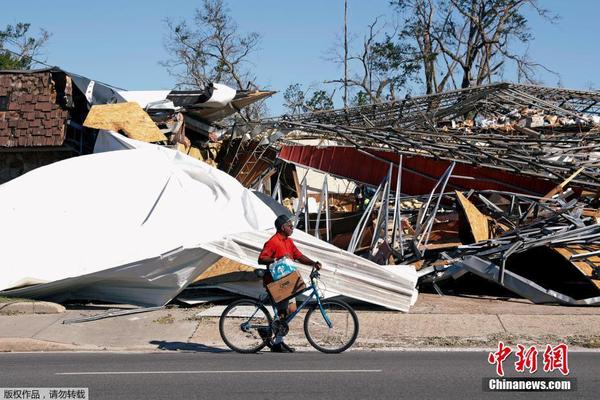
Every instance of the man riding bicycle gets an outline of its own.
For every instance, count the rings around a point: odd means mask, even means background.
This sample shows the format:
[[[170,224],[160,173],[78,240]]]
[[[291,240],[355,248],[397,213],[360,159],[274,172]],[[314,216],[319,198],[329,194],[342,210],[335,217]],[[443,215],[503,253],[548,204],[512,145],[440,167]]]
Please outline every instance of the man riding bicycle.
[[[321,264],[306,257],[297,249],[293,241],[290,237],[294,231],[293,217],[285,215],[279,215],[275,221],[275,227],[277,231],[264,245],[257,262],[262,265],[269,265],[277,260],[285,257],[313,267],[318,270],[321,268]],[[270,347],[272,352],[294,352],[294,349],[283,342],[283,336],[278,335],[274,339]],[[290,301],[284,301],[276,305],[279,316],[282,320],[292,311],[289,309]],[[274,281],[268,268],[267,267],[263,280],[264,286]],[[295,305],[295,300],[293,300],[293,305]]]

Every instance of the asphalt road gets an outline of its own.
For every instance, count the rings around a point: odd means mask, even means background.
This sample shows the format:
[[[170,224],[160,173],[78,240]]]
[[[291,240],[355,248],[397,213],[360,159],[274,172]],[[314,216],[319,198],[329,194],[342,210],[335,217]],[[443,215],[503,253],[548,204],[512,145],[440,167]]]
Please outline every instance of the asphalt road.
[[[89,387],[90,399],[309,399],[462,399],[579,398],[596,399],[600,390],[600,353],[569,353],[570,378],[577,378],[577,392],[547,393],[520,392],[516,393],[491,393],[482,391],[482,378],[495,376],[494,366],[487,364],[487,352],[374,352],[349,351],[340,355],[327,355],[315,352],[288,354],[275,354],[264,352],[257,355],[241,355],[229,352],[115,353],[42,353],[0,354],[0,388],[39,387]],[[518,376],[511,363],[505,362],[506,375]],[[547,377],[561,375],[537,371],[536,376]]]

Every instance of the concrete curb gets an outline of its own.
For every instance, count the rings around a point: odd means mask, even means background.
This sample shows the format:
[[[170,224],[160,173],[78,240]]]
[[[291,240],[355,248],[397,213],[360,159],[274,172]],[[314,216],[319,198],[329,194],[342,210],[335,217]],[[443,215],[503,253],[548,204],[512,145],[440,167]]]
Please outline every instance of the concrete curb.
[[[0,353],[15,352],[158,352],[165,351],[159,349],[155,346],[143,346],[115,347],[106,347],[91,345],[82,345],[56,342],[27,338],[0,338]]]
[[[91,350],[101,350],[101,348],[54,342],[47,341],[28,338],[0,338],[0,352],[33,352],[56,351],[68,351]]]
[[[56,303],[40,301],[33,301],[29,302],[23,301],[18,301],[10,303],[0,303],[0,315],[29,314],[57,314],[65,312],[65,307]]]

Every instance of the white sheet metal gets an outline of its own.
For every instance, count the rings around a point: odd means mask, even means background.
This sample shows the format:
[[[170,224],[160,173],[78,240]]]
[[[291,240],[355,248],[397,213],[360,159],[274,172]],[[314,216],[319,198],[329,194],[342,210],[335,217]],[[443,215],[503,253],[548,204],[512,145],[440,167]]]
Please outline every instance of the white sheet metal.
[[[401,265],[391,266],[382,266],[331,245],[301,231],[295,230],[292,237],[299,250],[310,258],[320,261],[323,266],[321,274],[321,279],[326,297],[341,295],[396,310],[405,311],[416,301],[417,293],[415,288],[418,277],[414,267]],[[267,231],[257,231],[232,234],[221,240],[200,245],[205,249],[241,263],[258,267],[257,260],[263,245],[274,232],[274,228]],[[307,282],[311,267],[296,263],[295,264]]]
[[[118,91],[118,94],[122,96],[126,101],[131,102],[137,102],[143,109],[150,103],[165,100],[171,91],[169,90],[150,90],[148,91]]]
[[[213,92],[210,98],[206,102],[196,105],[201,107],[220,108],[227,106],[234,98],[238,91],[224,84],[217,83],[213,83]]]
[[[8,290],[0,293],[7,296],[18,297],[43,298],[59,302],[76,299],[80,299],[88,301],[107,301],[116,303],[133,304],[147,307],[166,304],[193,281],[201,273],[218,260],[220,256],[202,249],[186,249],[180,248],[168,253],[150,259],[146,259],[84,275],[67,278],[44,284],[18,289]]]

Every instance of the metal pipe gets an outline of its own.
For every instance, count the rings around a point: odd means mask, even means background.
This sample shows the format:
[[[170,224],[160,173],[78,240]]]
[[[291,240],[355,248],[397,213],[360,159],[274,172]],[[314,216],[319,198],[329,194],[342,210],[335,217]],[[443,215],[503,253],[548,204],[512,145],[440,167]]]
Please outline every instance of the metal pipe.
[[[323,188],[323,193],[325,197],[325,207],[326,229],[326,238],[327,242],[330,242],[331,223],[329,206],[328,195],[328,174],[325,175],[325,176]]]
[[[348,248],[348,252],[354,253],[357,246],[358,242],[362,236],[365,227],[374,207],[376,201],[375,200],[379,195],[383,187],[385,179],[378,187],[369,204],[365,210],[357,226],[354,231],[350,242]]]
[[[426,246],[430,235],[437,212],[443,196],[444,191],[449,180],[451,176],[453,170],[456,164],[454,161],[448,168],[445,179],[441,188],[436,205],[434,209],[430,218],[430,222],[426,231],[425,235],[421,237],[419,241],[419,246],[424,236],[425,238],[424,246]]]

